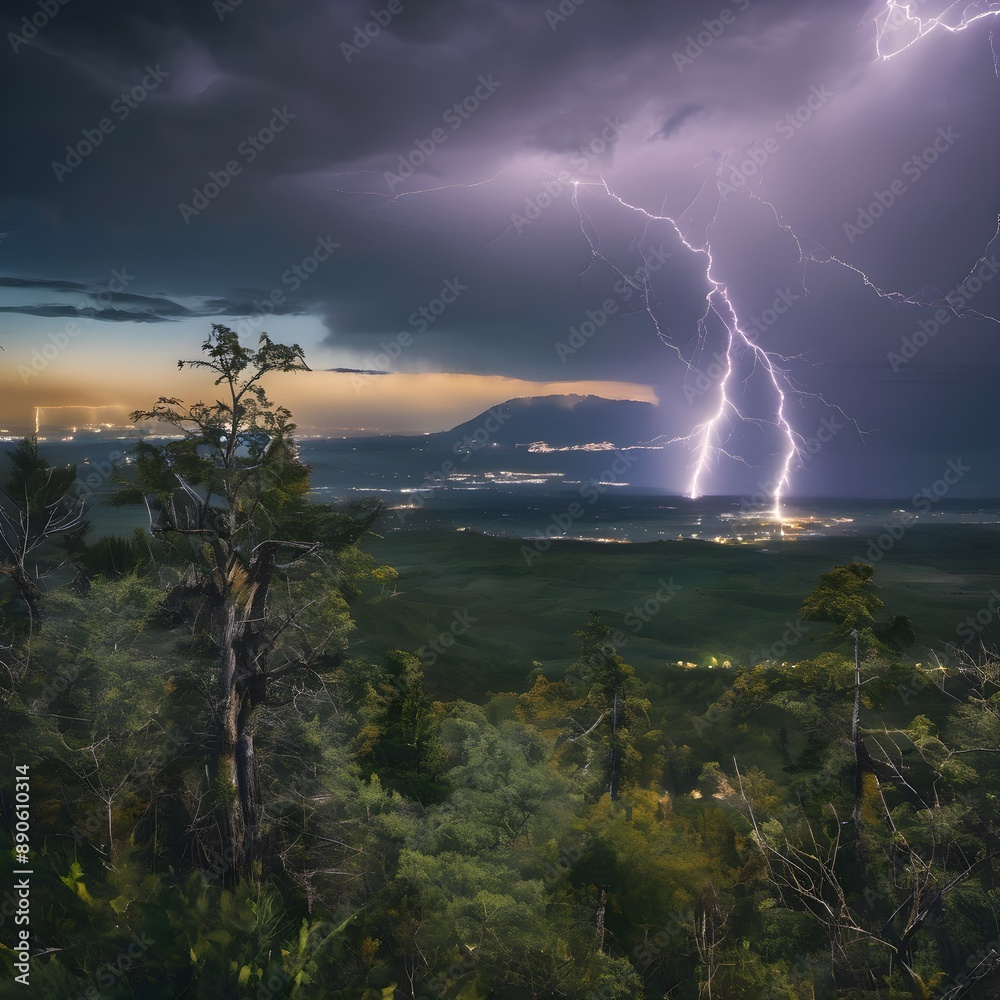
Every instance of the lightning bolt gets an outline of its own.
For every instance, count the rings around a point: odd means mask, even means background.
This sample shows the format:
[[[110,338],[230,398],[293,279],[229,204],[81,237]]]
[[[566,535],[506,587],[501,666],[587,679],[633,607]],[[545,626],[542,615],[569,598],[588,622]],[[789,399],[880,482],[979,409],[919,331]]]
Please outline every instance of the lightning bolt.
[[[629,280],[600,250],[600,241],[592,234],[594,227],[580,203],[580,189],[593,189],[646,220],[646,227],[636,243],[641,248],[650,222],[664,222],[670,226],[684,249],[703,260],[706,292],[704,309],[698,320],[698,346],[703,349],[710,335],[709,320],[714,315],[724,327],[723,373],[717,384],[718,404],[713,414],[686,435],[669,439],[666,443],[686,443],[694,446],[695,456],[688,494],[692,500],[701,496],[701,484],[711,465],[720,456],[743,461],[726,450],[725,424],[732,419],[753,423],[762,421],[743,414],[730,392],[739,356],[748,355],[764,372],[774,399],[774,418],[765,422],[775,426],[784,442],[771,496],[773,517],[779,521],[782,516],[782,499],[789,485],[793,467],[801,452],[802,436],[795,431],[786,413],[791,394],[807,395],[793,386],[784,365],[789,359],[763,348],[745,329],[727,286],[718,274],[711,236],[722,206],[721,188],[716,187],[718,197],[703,240],[696,242],[685,232],[677,218],[661,212],[656,213],[629,202],[612,190],[605,179],[597,181],[576,181],[571,201],[578,214],[581,230],[591,249],[591,263],[584,273],[599,260],[607,264],[620,276]],[[693,373],[693,362],[661,327],[655,312],[648,281],[645,277],[640,288],[645,308],[660,339],[674,350]],[[705,191],[709,177],[696,198],[680,217],[686,215]],[[802,243],[792,234],[800,251]],[[715,180],[721,179],[721,166]]]
[[[725,449],[724,425],[732,418],[751,423],[761,422],[742,413],[730,393],[739,355],[749,354],[766,375],[774,400],[773,420],[767,421],[778,429],[784,442],[771,497],[773,519],[782,520],[782,501],[802,452],[803,437],[795,431],[788,417],[790,396],[811,397],[838,411],[864,439],[864,432],[842,409],[817,394],[805,392],[792,383],[787,366],[791,359],[764,348],[747,332],[726,285],[717,271],[711,235],[721,212],[726,169],[735,171],[737,149],[719,157],[715,176],[717,199],[703,239],[696,242],[683,230],[679,220],[687,217],[712,180],[709,176],[690,205],[677,217],[630,203],[613,191],[603,176],[599,181],[576,180],[571,201],[579,219],[581,232],[590,247],[591,261],[583,275],[600,260],[641,292],[644,306],[661,341],[674,350],[692,373],[696,372],[694,357],[686,358],[680,346],[664,331],[658,319],[647,279],[639,286],[600,251],[600,242],[591,218],[580,203],[580,191],[595,190],[646,220],[645,228],[635,242],[641,251],[650,222],[667,222],[687,251],[705,260],[706,306],[698,320],[698,351],[703,350],[709,338],[709,318],[715,316],[725,328],[725,345],[722,355],[723,370],[717,384],[718,404],[713,414],[686,435],[670,438],[667,443],[689,443],[696,453],[688,494],[693,499],[701,495],[701,484],[714,460],[721,456],[743,461]],[[1000,324],[1000,319],[965,305],[956,306],[944,292],[931,288],[914,295],[883,288],[863,269],[828,252],[822,245],[799,235],[781,216],[776,206],[745,184],[746,197],[766,208],[781,231],[794,243],[802,270],[801,286],[807,295],[806,276],[809,264],[845,268],[877,296],[896,305],[929,308],[947,307],[957,318],[975,317]],[[1000,217],[983,254],[976,260],[958,287],[962,287],[989,255],[990,248],[1000,239]]]
[[[722,193],[726,169],[737,175],[738,149],[717,156],[717,169],[708,175],[692,202],[677,217],[666,214],[663,204],[657,212],[632,203],[614,191],[605,178],[574,180],[571,201],[592,257],[582,276],[600,261],[641,295],[644,308],[660,341],[673,350],[692,374],[699,374],[694,359],[705,350],[711,337],[710,322],[714,316],[724,329],[723,372],[717,383],[718,402],[714,412],[685,435],[662,439],[668,444],[689,444],[695,454],[687,495],[694,500],[702,495],[702,486],[712,465],[721,457],[745,463],[744,459],[726,449],[726,425],[734,421],[775,427],[783,441],[771,490],[771,517],[782,520],[782,504],[806,439],[793,428],[788,412],[791,397],[813,398],[838,411],[863,439],[864,431],[839,407],[822,396],[799,388],[790,377],[789,358],[761,346],[746,329],[724,279],[718,273],[711,233],[719,219],[724,199]],[[704,261],[705,305],[697,323],[696,352],[689,358],[660,322],[646,268],[640,284],[601,252],[600,234],[581,202],[581,193],[596,192],[644,220],[644,228],[632,243],[641,262],[646,263],[643,247],[650,223],[668,223],[684,249]],[[799,235],[770,201],[741,181],[746,196],[768,210],[777,226],[793,242],[802,270],[801,288],[808,294],[805,281],[808,265],[831,265],[848,270],[877,296],[898,306],[947,307],[958,318],[976,317],[1000,324],[1000,319],[964,305],[957,309],[940,290],[928,288],[916,295],[883,288],[861,268],[828,252],[821,244]],[[730,391],[743,356],[750,356],[753,365],[746,379],[759,369],[764,372],[773,400],[772,416],[766,420],[744,414]],[[695,241],[681,224],[715,181],[715,204],[701,240]],[[391,196],[383,192],[341,192],[347,194],[379,196],[385,208],[406,196],[475,187],[494,182],[498,174],[482,180],[407,191]],[[1000,218],[984,252],[968,271],[970,277],[987,257],[991,246],[1000,238]],[[497,242],[513,227],[509,226],[489,243]]]
[[[731,171],[748,198],[769,210],[776,226],[794,243],[802,270],[801,288],[807,295],[806,278],[809,265],[835,266],[851,273],[874,295],[897,306],[928,308],[946,307],[958,318],[973,317],[1000,324],[1000,318],[973,309],[966,303],[956,307],[946,293],[931,287],[914,294],[884,288],[860,267],[829,252],[822,244],[800,235],[783,218],[777,207],[757,190],[764,183],[762,170],[751,183],[739,174],[739,149],[715,156],[716,165],[689,206],[677,217],[665,213],[666,197],[657,212],[632,203],[616,192],[603,176],[595,180],[591,175],[572,181],[571,203],[578,217],[581,232],[590,250],[590,262],[581,277],[600,261],[641,295],[643,306],[660,341],[673,350],[692,374],[700,374],[695,361],[709,344],[715,319],[722,327],[722,371],[714,389],[718,395],[714,411],[687,434],[670,438],[666,444],[688,444],[695,454],[687,496],[697,498],[712,465],[721,457],[745,461],[725,448],[733,432],[726,427],[736,421],[774,427],[782,441],[770,497],[773,519],[782,521],[782,503],[806,440],[793,427],[788,414],[792,398],[811,397],[840,412],[863,438],[865,433],[844,411],[817,394],[804,391],[791,379],[790,359],[761,346],[747,330],[717,264],[712,235],[722,211],[724,171]],[[640,268],[641,280],[623,271],[602,252],[599,234],[581,199],[594,194],[609,199],[646,222],[631,247],[645,266],[643,248],[650,223],[667,223],[688,253],[704,262],[705,304],[697,322],[696,347],[690,358],[660,322],[647,268]],[[952,3],[939,16],[921,16],[913,11],[927,0],[887,0],[883,9],[874,17],[876,61],[889,61],[935,31],[957,34],[984,20],[1000,16],[1000,6],[983,9],[980,0],[964,5]],[[742,413],[732,388],[747,357],[752,364],[743,381],[762,370],[773,404],[767,420]],[[398,192],[332,189],[342,194],[379,199],[378,210],[410,196],[491,184],[500,173],[485,179]],[[695,240],[681,224],[712,185],[714,175],[716,200],[702,238]],[[1000,215],[997,226],[985,249],[959,287],[986,261],[991,248],[1000,238]],[[909,40],[896,47],[888,47],[890,33],[905,24]],[[486,245],[496,242],[515,227],[511,224]],[[994,47],[994,65],[1000,77],[1000,60]],[[945,19],[960,7],[957,17]]]
[[[958,318],[976,318],[1000,325],[1000,317],[971,308],[967,303],[957,308],[945,292],[933,287],[926,287],[916,294],[907,294],[897,290],[886,290],[861,268],[832,254],[820,242],[800,236],[790,224],[786,223],[773,203],[751,189],[750,184],[743,184],[749,199],[764,207],[773,217],[776,225],[791,238],[796,247],[803,270],[802,286],[805,290],[805,276],[809,264],[835,265],[851,272],[862,280],[863,285],[878,297],[894,304],[932,309],[947,308]],[[1000,214],[996,226],[982,253],[975,261],[957,287],[961,288],[989,258],[991,248],[1000,240]],[[723,164],[731,164],[739,149],[723,155]],[[737,176],[740,172],[734,167],[730,167]]]
[[[715,314],[726,330],[723,373],[718,383],[719,403],[713,415],[687,435],[670,439],[669,443],[696,443],[696,458],[688,496],[699,497],[701,481],[713,459],[722,454],[735,459],[724,450],[723,424],[731,415],[747,421],[728,393],[735,369],[734,350],[749,351],[768,376],[775,398],[774,423],[786,441],[772,496],[774,519],[781,520],[783,496],[789,484],[794,464],[800,456],[800,438],[786,417],[790,393],[804,394],[793,386],[783,365],[788,359],[762,348],[746,332],[724,282],[717,275],[710,233],[718,219],[722,203],[721,188],[715,210],[701,243],[692,243],[675,218],[625,202],[602,178],[599,183],[575,181],[572,202],[580,220],[580,228],[591,249],[591,267],[598,259],[610,265],[619,276],[626,277],[600,251],[600,243],[592,234],[593,225],[579,203],[579,189],[599,186],[605,195],[649,221],[668,222],[686,250],[705,259],[706,307],[698,322],[699,347],[706,343],[708,318]],[[926,0],[886,0],[885,8],[875,18],[877,60],[886,62],[938,29],[956,35],[981,21],[999,16],[1000,8],[983,9],[980,0],[964,5],[952,3],[938,16],[921,17],[912,11]],[[967,303],[956,306],[948,295],[932,288],[913,295],[883,288],[859,267],[830,253],[819,243],[801,238],[782,218],[776,206],[742,182],[749,198],[770,210],[776,225],[794,241],[803,270],[802,288],[807,292],[805,277],[808,264],[834,265],[854,273],[873,294],[894,304],[930,308],[946,307],[958,318],[974,317],[1000,324],[1000,318],[969,307]],[[643,283],[644,305],[661,340],[673,348],[693,372],[693,363],[664,333],[652,307],[647,279]],[[885,46],[888,31],[905,23],[912,29],[909,42],[889,51]],[[984,262],[1000,236],[1000,215],[996,227],[982,255],[974,263],[958,287],[962,288]],[[725,167],[739,173],[733,166],[736,149],[720,157],[716,181],[718,187]],[[995,72],[1000,78],[1000,64],[992,28],[989,34]],[[961,7],[959,19],[945,20],[952,12]],[[863,432],[851,421],[861,436]]]
[[[599,188],[624,207],[651,220],[669,223],[686,250],[705,259],[706,307],[698,322],[700,347],[706,342],[708,317],[715,315],[725,327],[724,371],[718,383],[719,401],[715,413],[686,436],[671,438],[670,442],[697,442],[694,470],[688,496],[699,497],[701,481],[713,459],[724,453],[722,425],[732,415],[746,421],[728,391],[735,370],[734,349],[749,351],[766,372],[776,399],[774,422],[786,442],[772,497],[774,519],[781,520],[783,494],[789,485],[793,467],[800,454],[800,440],[786,416],[789,394],[795,391],[782,364],[788,360],[761,347],[746,332],[724,282],[717,277],[710,233],[718,219],[722,203],[721,191],[703,241],[692,243],[675,218],[625,202],[601,177]],[[945,19],[961,5],[953,2],[940,15],[929,17],[914,15],[913,8],[923,3],[886,0],[885,8],[875,17],[877,57],[886,62],[936,30],[957,34],[979,22],[1000,15],[1000,8],[982,9],[979,0],[962,6],[957,23]],[[776,206],[743,183],[749,198],[771,211],[775,223],[794,241],[803,270],[803,290],[808,263],[834,265],[849,270],[879,297],[899,305],[946,307],[958,318],[972,316],[1000,324],[1000,319],[964,305],[956,307],[948,296],[936,289],[926,289],[916,295],[884,289],[859,267],[828,252],[821,244],[803,240],[782,218]],[[579,187],[594,187],[591,182],[575,181],[572,202],[580,220],[580,228],[591,249],[591,267],[598,259],[610,265],[619,276],[626,277],[600,251],[600,242],[591,235],[593,227],[579,203]],[[663,332],[652,307],[647,279],[643,283],[644,304],[660,339],[673,348],[692,371],[694,365]],[[885,46],[888,31],[903,24],[913,29],[908,43],[889,51]],[[1000,215],[997,226],[982,255],[972,266],[959,288],[975,273],[1000,235]],[[735,150],[720,157],[716,181],[720,183],[724,167],[732,168]],[[992,29],[989,35],[995,71],[1000,78],[1000,66]]]
[[[963,5],[957,2],[950,4],[940,15],[923,17],[913,13],[913,8],[921,5],[924,0],[913,2],[900,2],[896,0],[887,0],[885,7],[873,20],[875,27],[877,60],[887,61],[914,46],[928,35],[938,30],[956,34],[966,30],[981,21],[1000,15],[1000,9],[993,7],[984,10],[979,0]],[[890,29],[906,24],[911,36],[909,41],[899,47],[887,50],[885,46],[886,36]],[[1000,67],[991,29],[989,37],[994,57],[995,72],[1000,76]],[[950,23],[944,19],[953,11],[961,7],[960,17],[957,23]]]
[[[319,189],[329,191],[333,193],[381,199],[381,203],[376,206],[371,210],[388,208],[400,200],[418,195],[429,194],[458,189],[471,189],[494,183],[505,171],[502,169],[495,174],[487,178],[474,181],[458,182],[431,187],[402,191],[396,194],[389,192],[377,190],[372,191],[347,189],[329,186],[325,186]],[[327,176],[333,177],[367,175],[377,174],[377,171],[367,169],[356,171],[341,171]]]

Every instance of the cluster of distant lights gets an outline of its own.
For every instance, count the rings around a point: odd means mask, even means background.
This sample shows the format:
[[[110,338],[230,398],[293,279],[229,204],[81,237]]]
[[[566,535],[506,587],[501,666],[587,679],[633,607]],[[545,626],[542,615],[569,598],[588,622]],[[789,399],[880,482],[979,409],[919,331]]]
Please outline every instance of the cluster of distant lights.
[[[615,446],[610,442],[590,443],[565,446],[556,446],[550,445],[543,441],[530,442],[526,447],[529,453],[538,454],[543,454],[557,452],[572,452],[576,451],[589,452],[613,451]]]
[[[664,445],[645,444],[617,446],[611,442],[600,442],[561,446],[553,446],[541,440],[524,445],[518,445],[518,447],[526,448],[529,453],[537,453],[541,454],[569,452],[609,452],[643,450],[663,450]]]
[[[424,494],[441,490],[464,491],[477,491],[486,486],[539,485],[551,485],[555,482],[563,482],[563,474],[559,472],[537,472],[527,473],[508,470],[480,473],[451,473],[444,483],[427,484],[402,488],[398,491],[403,494]]]
[[[117,432],[128,437],[135,437],[135,428],[129,425],[123,425],[107,422],[79,425],[73,425],[64,429],[67,433],[58,434],[51,436],[40,433],[41,427],[36,423],[35,436],[39,442],[53,441],[66,442],[73,442],[80,433],[97,434],[106,434],[112,432]],[[24,434],[13,434],[6,428],[1,428],[0,433],[0,441],[7,442],[18,441],[24,439]]]

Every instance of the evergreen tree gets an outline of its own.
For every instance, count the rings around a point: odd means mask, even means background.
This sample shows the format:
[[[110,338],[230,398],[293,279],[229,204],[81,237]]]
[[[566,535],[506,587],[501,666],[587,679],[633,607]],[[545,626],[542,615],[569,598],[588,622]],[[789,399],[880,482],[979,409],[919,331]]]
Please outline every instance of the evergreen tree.
[[[133,412],[133,420],[166,423],[183,436],[162,446],[142,443],[135,448],[134,474],[112,498],[116,503],[145,503],[151,514],[151,531],[171,544],[187,569],[171,594],[171,603],[191,620],[207,615],[209,636],[217,651],[218,669],[208,700],[217,742],[215,766],[223,856],[229,859],[227,881],[232,884],[260,858],[262,809],[259,769],[254,738],[256,716],[273,684],[293,673],[306,670],[328,651],[343,651],[345,628],[333,591],[336,571],[312,578],[312,587],[302,586],[301,566],[349,547],[369,529],[381,510],[378,503],[343,511],[308,501],[309,469],[296,455],[290,411],[271,403],[261,382],[270,374],[308,371],[300,347],[276,344],[263,332],[256,350],[242,346],[235,331],[217,323],[201,347],[206,357],[178,364],[213,373],[223,398],[186,406],[177,398],[161,397],[150,410]]]

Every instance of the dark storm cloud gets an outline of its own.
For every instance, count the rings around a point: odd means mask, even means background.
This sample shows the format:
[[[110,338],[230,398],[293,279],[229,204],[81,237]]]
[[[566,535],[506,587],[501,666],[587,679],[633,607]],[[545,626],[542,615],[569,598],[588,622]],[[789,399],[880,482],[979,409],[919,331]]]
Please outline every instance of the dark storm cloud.
[[[649,136],[648,141],[664,140],[668,139],[678,131],[690,119],[697,115],[701,109],[699,105],[689,104],[680,108],[671,115],[656,132]]]
[[[576,6],[543,0],[402,2],[394,15],[382,1],[270,4],[198,2],[67,4],[29,42],[12,42],[32,3],[5,10],[0,84],[10,96],[5,124],[13,154],[0,159],[1,228],[19,232],[2,246],[5,268],[52,277],[47,285],[11,284],[4,311],[75,316],[57,294],[93,294],[84,277],[127,265],[137,282],[109,305],[107,318],[151,323],[256,313],[271,295],[277,315],[313,314],[329,349],[351,366],[405,332],[414,343],[394,361],[399,370],[489,373],[540,379],[618,378],[662,385],[680,430],[702,415],[683,393],[686,376],[643,313],[641,300],[616,289],[657,247],[670,261],[648,279],[662,333],[706,371],[718,342],[694,340],[705,294],[704,261],[691,255],[672,230],[602,196],[601,177],[627,202],[654,212],[683,212],[683,231],[696,241],[713,217],[712,201],[695,197],[722,162],[742,172],[714,227],[715,267],[748,319],[763,317],[781,294],[797,296],[793,309],[762,326],[762,343],[786,356],[799,383],[863,415],[866,429],[890,424],[864,371],[875,370],[893,409],[924,405],[914,375],[893,375],[884,359],[930,313],[879,298],[852,270],[802,266],[788,224],[811,249],[849,261],[883,285],[914,295],[923,287],[948,291],[961,281],[995,232],[1000,137],[981,122],[996,120],[1000,98],[985,30],[925,40],[918,57],[873,66],[873,3],[778,0],[587,1]],[[992,324],[955,321],[925,349],[920,362],[995,370]],[[897,179],[907,190],[853,240],[844,228]],[[906,166],[948,127],[960,136],[934,166],[910,181]],[[571,356],[556,349],[610,301],[614,312]],[[342,244],[331,260],[290,279],[321,237]],[[971,305],[994,314],[1000,289],[989,287]],[[939,417],[955,438],[963,433],[960,413]],[[774,211],[746,198],[749,189],[775,202]],[[578,191],[579,216],[573,209],[572,179],[590,182]],[[444,299],[448,281],[463,288]],[[942,376],[954,389],[962,375]]]
[[[0,276],[0,287],[83,296],[85,304],[61,303],[23,303],[15,305],[0,305],[0,312],[45,317],[84,317],[109,322],[129,322],[152,323],[170,322],[197,317],[242,316],[255,314],[260,308],[260,301],[267,298],[267,291],[246,292],[243,298],[212,297],[203,299],[196,306],[186,306],[167,297],[136,294],[123,291],[109,291],[106,287],[81,282],[8,276]],[[305,311],[306,305],[286,299],[269,310],[277,315],[297,315]],[[101,295],[113,300],[114,308],[99,306]],[[92,303],[95,298],[99,301],[96,308]]]
[[[716,109],[750,103],[750,94],[735,92],[726,77],[679,75],[669,54],[713,12],[695,0],[670,5],[590,3],[552,31],[545,19],[546,4],[523,2],[409,4],[348,63],[340,48],[370,21],[371,3],[302,4],[286,9],[239,4],[220,18],[210,4],[165,4],[141,11],[121,2],[96,8],[68,5],[29,43],[0,62],[5,92],[23,95],[8,111],[8,130],[19,137],[18,154],[2,164],[4,190],[68,225],[96,227],[104,244],[134,230],[167,236],[162,261],[174,272],[180,269],[175,247],[205,240],[226,249],[237,266],[251,256],[226,226],[263,217],[278,245],[300,233],[317,206],[296,201],[295,178],[328,174],[345,188],[373,187],[387,200],[384,175],[437,127],[449,110],[475,90],[479,76],[493,76],[501,86],[427,161],[410,188],[491,176],[521,153],[569,154],[592,141],[610,117],[628,118],[650,102],[675,113],[678,95],[695,91]],[[243,171],[185,228],[176,207],[234,159]],[[731,29],[733,43],[771,23],[786,24],[789,5],[758,0]],[[275,107],[297,117],[248,163],[238,151],[241,143],[266,128]],[[347,230],[365,225],[372,201],[351,199],[325,207],[329,222]],[[70,173],[57,177],[54,164],[65,164],[103,121],[113,127]],[[436,233],[419,233],[431,255],[453,253],[448,220],[440,220]],[[151,66],[166,77],[133,107],[120,103],[133,86],[141,88]],[[804,75],[810,52],[783,67],[789,75]],[[375,250],[389,267],[401,265],[393,256],[382,238]],[[822,5],[791,4],[797,22]],[[760,91],[781,88],[764,77],[755,83]],[[17,32],[18,18],[9,16],[5,28]],[[371,284],[355,291],[359,300],[369,296]],[[710,49],[701,57],[706,69],[715,57]],[[155,246],[143,252],[155,261]]]
[[[61,292],[86,292],[88,287],[78,282],[45,278],[41,279],[15,276],[0,276],[0,287],[26,289],[37,288]]]
[[[58,318],[66,317],[71,318],[85,317],[106,322],[164,322],[164,318],[148,312],[103,308],[80,308],[69,306],[56,305],[52,306],[0,306],[0,313],[13,313],[43,317]]]

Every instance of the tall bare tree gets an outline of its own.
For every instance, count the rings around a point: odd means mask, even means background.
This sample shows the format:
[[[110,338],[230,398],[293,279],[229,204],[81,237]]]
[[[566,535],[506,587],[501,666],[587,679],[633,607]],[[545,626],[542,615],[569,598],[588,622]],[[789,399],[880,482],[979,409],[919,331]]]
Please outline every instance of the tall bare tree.
[[[232,329],[216,323],[202,346],[205,357],[177,364],[211,372],[223,398],[186,405],[175,397],[161,397],[151,409],[132,413],[133,421],[155,421],[180,431],[181,437],[161,446],[141,442],[135,449],[134,474],[113,499],[119,503],[146,503],[152,531],[181,553],[185,569],[172,594],[172,604],[193,618],[207,612],[208,630],[219,657],[208,704],[217,743],[216,773],[225,878],[231,883],[248,873],[261,854],[262,796],[254,737],[256,712],[268,699],[269,686],[291,673],[308,668],[343,636],[342,620],[323,611],[332,577],[308,591],[295,586],[295,574],[308,561],[320,571],[327,555],[348,547],[366,532],[380,513],[380,504],[359,504],[345,511],[308,501],[309,469],[297,456],[289,410],[271,403],[261,382],[268,374],[308,371],[300,346],[276,344],[264,332],[255,350],[243,346]]]

